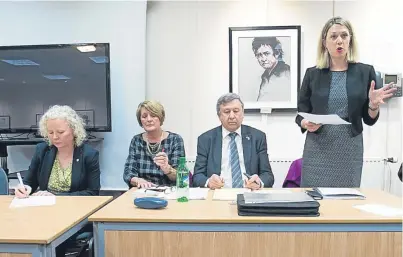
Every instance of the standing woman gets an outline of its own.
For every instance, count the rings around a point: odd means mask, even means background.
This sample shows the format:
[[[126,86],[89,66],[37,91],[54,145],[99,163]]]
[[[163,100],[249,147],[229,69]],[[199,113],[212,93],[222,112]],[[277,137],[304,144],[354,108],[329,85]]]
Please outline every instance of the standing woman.
[[[296,118],[296,122],[301,128],[302,133],[307,132],[303,155],[303,164],[301,178],[301,187],[360,187],[363,162],[363,128],[362,121],[369,126],[374,125],[379,117],[379,107],[387,98],[391,97],[395,89],[391,87],[392,83],[375,91],[375,82],[376,76],[373,66],[357,62],[357,44],[354,32],[350,22],[340,17],[334,17],[327,21],[322,30],[318,45],[317,65],[307,69],[300,91],[298,103],[298,112],[303,112],[315,114],[336,114],[351,123],[347,125],[321,125],[310,122],[299,115]]]
[[[127,183],[129,187],[147,188],[160,185],[169,186],[175,185],[176,181],[176,169],[179,163],[179,157],[185,157],[184,143],[181,136],[172,132],[163,130],[162,126],[165,119],[165,112],[164,108],[159,102],[153,101],[145,101],[140,103],[136,112],[137,120],[139,124],[144,130],[144,132],[136,135],[132,138],[127,159],[125,165],[123,176],[123,180]]]

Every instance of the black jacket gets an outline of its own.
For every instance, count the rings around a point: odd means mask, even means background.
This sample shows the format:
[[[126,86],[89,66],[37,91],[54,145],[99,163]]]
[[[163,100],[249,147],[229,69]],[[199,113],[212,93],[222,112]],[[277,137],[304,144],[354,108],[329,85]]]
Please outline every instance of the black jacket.
[[[63,195],[79,195],[84,196],[99,195],[100,183],[99,152],[86,144],[82,144],[81,146],[75,147],[73,156],[72,173],[70,192],[60,194]],[[33,194],[39,186],[40,190],[48,190],[48,184],[51,172],[57,152],[57,148],[54,146],[50,146],[45,142],[37,145],[35,153],[31,161],[28,172],[24,179],[24,184],[29,185],[32,189]]]
[[[368,115],[369,103],[368,95],[370,86],[372,80],[376,81],[376,75],[373,66],[360,63],[351,63],[348,65],[346,86],[348,99],[348,121],[352,124],[353,132],[353,136],[358,136],[363,130],[362,120],[366,124],[370,126],[374,125],[379,118],[379,114],[373,119]],[[302,112],[316,114],[327,114],[328,101],[329,97],[331,78],[329,69],[319,69],[315,67],[307,68],[299,93],[298,106],[298,112]],[[301,126],[302,116],[298,115],[295,120],[298,125]],[[316,133],[320,133],[321,129],[317,129]],[[306,130],[301,128],[303,134]]]

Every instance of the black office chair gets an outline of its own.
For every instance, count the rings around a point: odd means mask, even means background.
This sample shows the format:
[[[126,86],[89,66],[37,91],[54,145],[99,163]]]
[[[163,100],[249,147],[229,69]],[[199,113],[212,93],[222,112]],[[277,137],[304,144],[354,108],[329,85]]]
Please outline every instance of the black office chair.
[[[92,224],[89,224],[56,248],[56,257],[94,257],[93,244],[94,238],[93,240]]]
[[[1,167],[0,170],[0,195],[8,195],[9,193],[9,187],[8,180],[7,176],[5,172]]]
[[[8,179],[9,181],[14,179],[17,180],[18,180],[17,173],[19,172],[23,180],[24,178],[25,177],[27,172],[29,171],[27,170],[21,170],[21,171],[9,173],[8,175]]]
[[[403,183],[402,176],[403,163],[402,163],[398,172],[398,176],[399,178]]]
[[[80,232],[73,236],[66,242],[64,256],[73,257],[92,257],[94,256],[93,245],[93,241],[94,241],[92,232]]]

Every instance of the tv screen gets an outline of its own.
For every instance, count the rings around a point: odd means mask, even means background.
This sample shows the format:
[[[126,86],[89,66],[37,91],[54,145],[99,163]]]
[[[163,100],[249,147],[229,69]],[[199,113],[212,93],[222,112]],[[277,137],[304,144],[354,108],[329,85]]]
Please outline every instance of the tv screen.
[[[37,131],[40,118],[48,108],[54,105],[69,105],[83,118],[87,131],[108,132],[112,131],[111,124],[110,66],[109,43],[97,43],[93,44],[72,44],[13,46],[0,46],[0,133],[24,133]]]

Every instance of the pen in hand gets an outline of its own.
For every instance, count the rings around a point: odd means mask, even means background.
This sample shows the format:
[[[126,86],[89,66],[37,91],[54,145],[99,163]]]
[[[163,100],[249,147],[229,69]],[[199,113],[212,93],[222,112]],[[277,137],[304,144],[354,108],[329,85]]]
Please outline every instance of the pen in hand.
[[[242,174],[246,176],[245,177],[249,178],[247,179],[250,180],[251,178],[252,177],[245,172]],[[256,183],[255,184],[259,185],[259,184],[256,180],[252,182]]]
[[[27,197],[28,195],[27,196],[27,191],[23,183],[22,177],[21,176],[19,172],[17,172],[17,176],[20,184],[20,187],[16,189],[19,191]]]

